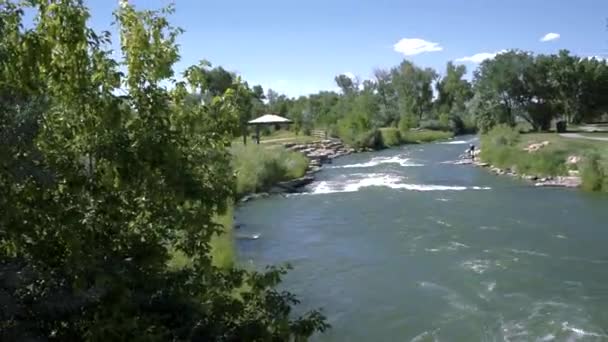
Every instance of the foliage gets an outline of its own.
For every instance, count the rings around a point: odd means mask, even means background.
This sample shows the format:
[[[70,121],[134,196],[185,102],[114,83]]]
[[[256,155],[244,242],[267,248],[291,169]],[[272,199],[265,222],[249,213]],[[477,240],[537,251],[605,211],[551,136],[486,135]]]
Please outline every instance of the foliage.
[[[583,189],[590,191],[608,191],[608,159],[605,159],[599,152],[595,151],[586,155],[580,168]]]
[[[441,140],[446,140],[453,137],[455,135],[451,132],[445,131],[419,130],[411,130],[406,132],[401,132],[401,137],[402,143],[406,144],[413,143],[423,143],[436,141]]]
[[[429,130],[444,131],[448,131],[450,130],[449,123],[449,117],[447,114],[443,119],[445,120],[435,120],[433,119],[420,122],[419,127],[421,129]]]
[[[233,146],[232,151],[232,157],[234,168],[236,171],[236,188],[237,198],[249,193],[259,192],[266,190],[275,183],[282,181],[297,178],[304,175],[308,166],[308,160],[300,153],[288,151],[280,146],[276,146],[271,148],[252,144],[245,146],[241,145]]]
[[[390,128],[381,128],[380,131],[382,140],[382,144],[387,147],[392,147],[400,145],[402,141],[400,133],[398,129],[393,127],[388,127]]]
[[[493,128],[489,133],[482,136],[481,143],[481,159],[495,166],[502,168],[509,168],[514,170],[521,174],[545,175],[549,176],[562,175],[568,171],[565,162],[570,152],[566,149],[554,143],[538,151],[531,153],[524,150],[524,147],[536,141],[522,139],[529,136],[520,134],[516,129],[506,125],[500,125]]]
[[[166,18],[172,9],[140,12],[123,0],[116,14],[124,60],[122,66],[110,58],[109,34],[97,34],[86,26],[88,11],[79,0],[55,2],[33,0],[26,2],[1,1],[0,6],[0,126],[0,207],[4,209],[0,219],[0,288],[3,310],[0,316],[1,340],[121,340],[144,341],[185,340],[287,340],[296,336],[306,336],[327,327],[323,317],[315,310],[298,319],[291,316],[291,306],[299,302],[290,294],[275,289],[285,271],[276,268],[263,273],[217,268],[210,257],[210,240],[222,229],[215,218],[225,213],[234,188],[229,144],[239,125],[239,91],[231,88],[207,101],[200,101],[210,89],[205,79],[206,63],[190,68],[182,81],[167,89],[164,85],[174,77],[172,66],[180,57],[175,41],[180,30],[170,26]],[[180,270],[167,266],[173,252],[183,254],[191,262]],[[26,11],[34,16],[32,28],[27,29],[21,24]],[[233,294],[246,283],[250,289],[238,297]]]
[[[608,110],[608,101],[604,95],[608,89],[608,63],[594,58],[581,58],[570,55],[568,51],[562,50],[556,55],[534,55],[528,52],[516,51],[505,52],[483,62],[475,73],[474,87],[475,95],[472,102],[466,106],[468,111],[477,117],[480,129],[485,132],[495,125],[505,123],[514,126],[518,120],[528,122],[536,132],[549,130],[552,120],[564,118],[573,124],[584,120],[591,121],[599,117]]]

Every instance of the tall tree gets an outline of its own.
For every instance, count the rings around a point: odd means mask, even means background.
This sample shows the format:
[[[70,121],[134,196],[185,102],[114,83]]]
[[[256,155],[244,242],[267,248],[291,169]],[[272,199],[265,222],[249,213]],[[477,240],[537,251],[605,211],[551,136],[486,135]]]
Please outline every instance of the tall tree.
[[[392,69],[392,78],[399,97],[399,103],[401,116],[412,117],[419,122],[422,121],[424,115],[429,113],[432,105],[433,93],[432,85],[438,74],[431,68],[421,69],[409,61],[405,60],[397,67]]]
[[[358,86],[352,78],[346,75],[342,74],[335,76],[335,81],[337,85],[341,90],[344,95],[348,95],[352,94],[357,91],[357,86]]]
[[[466,74],[466,67],[462,65],[455,66],[452,62],[447,62],[446,71],[444,77],[436,84],[437,94],[438,92],[437,104],[441,112],[450,113],[450,114],[455,113],[461,114],[465,109],[465,104],[473,95],[471,85],[464,77]]]

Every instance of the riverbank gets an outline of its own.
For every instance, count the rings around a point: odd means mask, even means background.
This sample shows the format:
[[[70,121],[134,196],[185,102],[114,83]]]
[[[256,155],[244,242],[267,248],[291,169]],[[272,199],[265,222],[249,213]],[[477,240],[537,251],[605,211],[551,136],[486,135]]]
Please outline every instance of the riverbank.
[[[557,187],[580,188],[592,191],[608,191],[608,141],[579,139],[566,137],[553,133],[528,133],[522,134],[511,128],[505,127],[497,127],[487,134],[481,137],[481,150],[478,156],[479,162],[472,163],[478,166],[486,167],[492,172],[499,175],[507,175],[524,179],[540,187]]]

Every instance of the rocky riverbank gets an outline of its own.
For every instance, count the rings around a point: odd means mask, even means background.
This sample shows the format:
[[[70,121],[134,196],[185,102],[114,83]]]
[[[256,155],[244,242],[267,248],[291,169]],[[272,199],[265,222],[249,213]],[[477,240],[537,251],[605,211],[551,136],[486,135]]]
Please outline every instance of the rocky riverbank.
[[[289,143],[284,143],[283,147],[292,151],[304,154],[309,160],[308,169],[303,177],[277,183],[267,192],[251,194],[243,197],[239,202],[246,202],[251,200],[268,196],[271,194],[292,193],[299,192],[301,188],[315,181],[314,174],[321,170],[322,165],[330,163],[336,158],[354,153],[356,150],[345,146],[339,139],[326,139],[305,144]]]

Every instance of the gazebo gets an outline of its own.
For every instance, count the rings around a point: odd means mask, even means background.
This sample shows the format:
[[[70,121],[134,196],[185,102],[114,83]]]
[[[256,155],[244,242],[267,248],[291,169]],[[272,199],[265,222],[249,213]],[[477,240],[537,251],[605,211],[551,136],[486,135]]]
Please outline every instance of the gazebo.
[[[272,114],[265,114],[255,119],[248,121],[249,125],[255,126],[256,130],[256,141],[258,145],[260,142],[260,126],[265,125],[289,124],[293,123],[292,120],[276,115]]]

